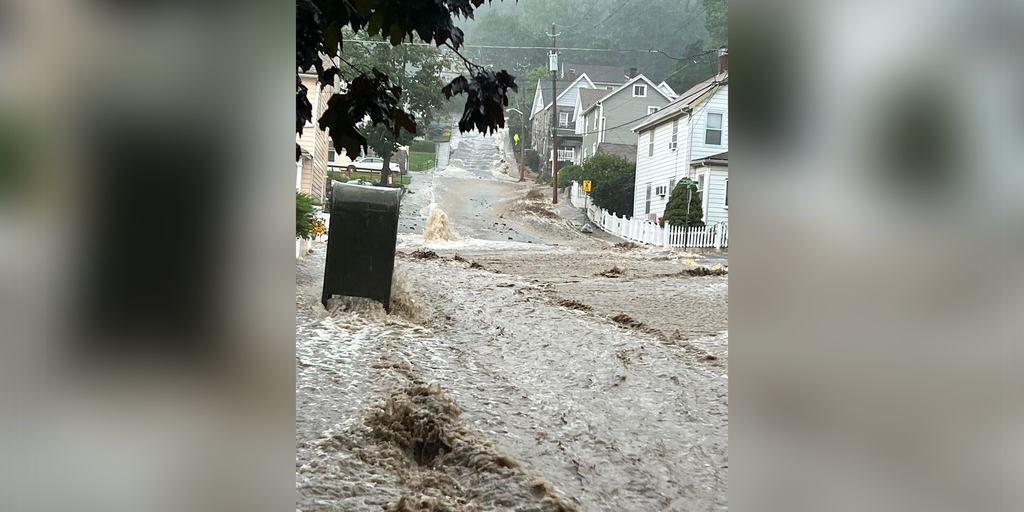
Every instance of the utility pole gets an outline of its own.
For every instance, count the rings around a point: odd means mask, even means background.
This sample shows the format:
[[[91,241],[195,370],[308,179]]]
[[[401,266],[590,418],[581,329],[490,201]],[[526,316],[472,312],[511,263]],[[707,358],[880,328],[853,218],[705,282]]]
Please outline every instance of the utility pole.
[[[525,99],[523,95],[519,95],[520,99],[521,128],[520,153],[520,182],[525,181],[525,142],[526,136],[525,113]]]
[[[555,24],[553,23],[551,28],[552,44],[552,49],[549,58],[549,67],[551,71],[552,85],[551,137],[551,142],[553,198],[553,204],[557,204],[558,200],[557,191],[557,118],[558,114],[557,109],[557,73],[558,67],[556,47],[556,41]]]

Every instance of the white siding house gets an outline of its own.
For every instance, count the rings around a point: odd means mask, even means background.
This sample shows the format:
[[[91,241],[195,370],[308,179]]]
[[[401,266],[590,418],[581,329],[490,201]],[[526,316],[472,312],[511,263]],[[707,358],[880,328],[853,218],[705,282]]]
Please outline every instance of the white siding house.
[[[728,177],[727,156],[728,142],[728,71],[723,69],[718,75],[690,89],[660,110],[643,119],[632,129],[637,135],[637,153],[633,217],[643,219],[656,220],[662,216],[674,186],[682,179],[687,178],[700,182],[706,223],[727,222],[726,190]]]

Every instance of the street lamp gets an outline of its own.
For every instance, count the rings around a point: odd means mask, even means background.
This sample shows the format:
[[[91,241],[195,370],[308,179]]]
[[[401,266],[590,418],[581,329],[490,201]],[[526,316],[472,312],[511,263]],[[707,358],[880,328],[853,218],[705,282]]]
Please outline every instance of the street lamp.
[[[519,143],[520,147],[520,182],[525,181],[525,114],[521,110],[514,108],[507,108],[505,112],[512,111],[519,113],[521,117],[521,125],[520,129],[523,135],[520,139]]]

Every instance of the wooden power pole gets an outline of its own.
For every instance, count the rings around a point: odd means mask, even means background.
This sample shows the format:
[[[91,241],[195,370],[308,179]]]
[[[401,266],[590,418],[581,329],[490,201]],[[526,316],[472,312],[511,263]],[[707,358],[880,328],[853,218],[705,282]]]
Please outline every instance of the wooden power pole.
[[[552,177],[553,191],[553,204],[557,204],[558,200],[557,193],[557,118],[558,114],[557,109],[557,73],[558,67],[556,47],[556,41],[555,24],[553,23],[551,28],[552,44],[552,48],[549,60],[549,66],[551,71],[552,85],[551,135]]]

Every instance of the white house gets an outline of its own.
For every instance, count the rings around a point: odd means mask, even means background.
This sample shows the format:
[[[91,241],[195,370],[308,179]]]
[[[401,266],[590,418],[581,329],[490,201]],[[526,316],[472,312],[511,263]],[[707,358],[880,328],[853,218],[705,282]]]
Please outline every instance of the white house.
[[[658,111],[642,119],[633,129],[637,136],[636,167],[633,218],[656,220],[662,216],[673,188],[683,178],[698,181],[698,189],[701,193],[705,223],[725,222],[728,218],[728,139],[729,130],[727,53],[720,53],[719,74],[690,89]]]

